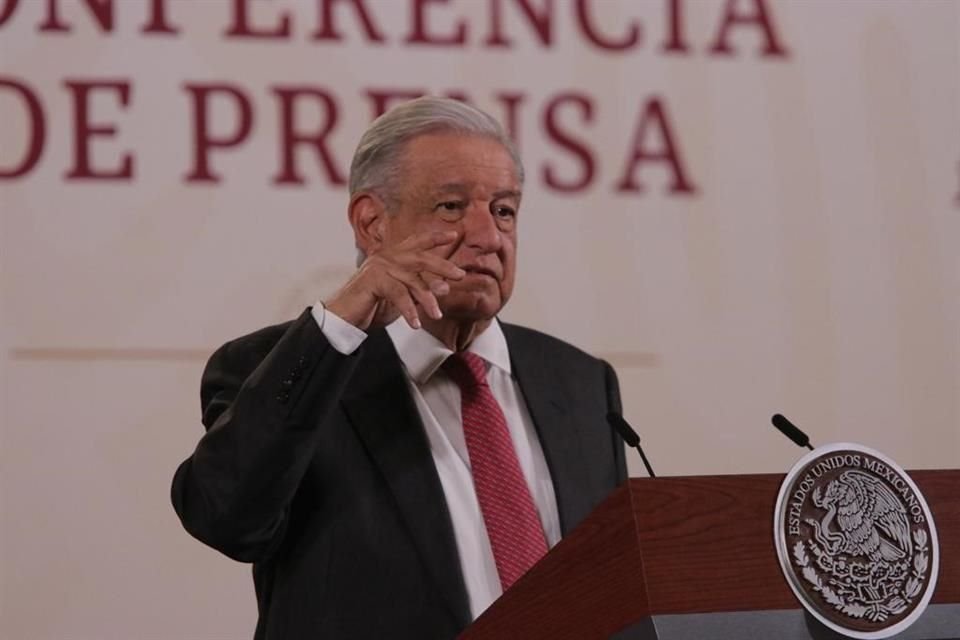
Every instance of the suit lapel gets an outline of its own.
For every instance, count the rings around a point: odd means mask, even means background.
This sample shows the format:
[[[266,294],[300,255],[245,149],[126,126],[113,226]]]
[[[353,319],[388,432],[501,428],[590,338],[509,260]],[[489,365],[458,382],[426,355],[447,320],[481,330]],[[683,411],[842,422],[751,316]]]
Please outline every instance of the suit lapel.
[[[564,380],[557,375],[562,369],[550,361],[540,342],[527,339],[517,327],[501,323],[509,347],[512,369],[535,426],[551,475],[556,496],[562,534],[567,535],[572,528],[591,508],[589,485],[590,479],[581,454],[580,437],[573,406],[567,406],[573,396],[572,390],[564,388]]]
[[[450,515],[422,423],[409,391],[405,374],[392,343],[384,330],[371,333],[363,346],[363,360],[353,379],[354,383],[343,402],[353,425],[385,479],[408,529],[423,563],[435,581],[442,597],[460,627],[467,626],[471,617]]]

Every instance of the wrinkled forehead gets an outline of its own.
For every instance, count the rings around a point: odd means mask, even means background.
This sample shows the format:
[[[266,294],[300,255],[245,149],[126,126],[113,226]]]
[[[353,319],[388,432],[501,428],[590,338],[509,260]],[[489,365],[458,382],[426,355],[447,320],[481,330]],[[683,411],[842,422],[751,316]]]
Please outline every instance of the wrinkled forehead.
[[[409,178],[418,177],[437,184],[469,182],[471,178],[475,180],[486,180],[497,185],[498,189],[510,189],[519,193],[522,189],[523,177],[523,168],[513,150],[495,137],[446,131],[436,131],[415,136],[406,142],[398,159],[397,173]]]

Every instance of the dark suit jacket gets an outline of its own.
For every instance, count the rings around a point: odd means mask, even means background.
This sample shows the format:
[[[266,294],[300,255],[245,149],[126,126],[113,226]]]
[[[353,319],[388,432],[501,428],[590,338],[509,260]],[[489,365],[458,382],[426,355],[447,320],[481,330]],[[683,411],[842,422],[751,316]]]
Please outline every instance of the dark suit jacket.
[[[175,474],[171,498],[185,528],[197,538],[234,559],[252,563],[259,610],[257,640],[324,638],[407,638],[419,640],[452,638],[470,623],[470,612],[449,513],[421,421],[409,392],[403,368],[386,331],[374,331],[350,357],[338,353],[327,342],[308,311],[292,322],[267,328],[225,344],[211,357],[203,376],[201,396],[206,434]],[[554,483],[562,531],[565,535],[626,478],[623,446],[604,421],[608,410],[621,411],[616,377],[610,366],[560,341],[529,329],[503,324],[513,370],[534,421]]]

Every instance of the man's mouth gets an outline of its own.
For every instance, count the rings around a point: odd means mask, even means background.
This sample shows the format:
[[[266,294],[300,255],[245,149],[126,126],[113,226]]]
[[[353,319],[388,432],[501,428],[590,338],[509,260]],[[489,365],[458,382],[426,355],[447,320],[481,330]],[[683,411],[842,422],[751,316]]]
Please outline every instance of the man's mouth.
[[[484,275],[488,276],[496,280],[500,279],[499,278],[498,274],[492,269],[480,266],[463,266],[462,269],[468,273],[466,274]]]

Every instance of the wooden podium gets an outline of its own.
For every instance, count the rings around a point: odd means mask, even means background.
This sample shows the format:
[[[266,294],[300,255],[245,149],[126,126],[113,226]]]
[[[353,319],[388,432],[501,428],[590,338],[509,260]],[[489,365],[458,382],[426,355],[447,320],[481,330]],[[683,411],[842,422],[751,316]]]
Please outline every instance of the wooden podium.
[[[773,520],[775,502],[783,475],[758,475],[678,477],[628,480],[471,625],[460,637],[464,640],[489,639],[534,639],[701,640],[718,639],[775,640],[841,638],[804,611],[782,575],[774,545]],[[918,621],[895,638],[935,640],[960,638],[960,470],[908,472],[930,505],[938,532],[941,553],[938,579],[930,606]]]

